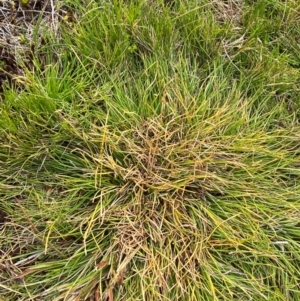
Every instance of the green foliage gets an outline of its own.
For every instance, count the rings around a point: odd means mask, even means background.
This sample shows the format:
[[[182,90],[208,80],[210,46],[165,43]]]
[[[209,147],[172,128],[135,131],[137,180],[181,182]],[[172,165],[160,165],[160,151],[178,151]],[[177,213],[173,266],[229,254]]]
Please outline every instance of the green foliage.
[[[34,58],[34,72],[29,69],[23,78],[24,89],[20,91],[6,86],[0,106],[0,162],[0,300],[164,300],[299,300],[300,242],[299,217],[300,203],[299,80],[297,30],[299,5],[297,1],[167,1],[66,1],[65,5],[75,13],[76,23],[61,23],[61,35],[49,41]]]

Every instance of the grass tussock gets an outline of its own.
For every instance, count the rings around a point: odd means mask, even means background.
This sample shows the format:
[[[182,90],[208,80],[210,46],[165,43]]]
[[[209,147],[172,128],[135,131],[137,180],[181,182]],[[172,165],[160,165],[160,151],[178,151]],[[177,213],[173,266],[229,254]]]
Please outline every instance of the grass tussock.
[[[295,1],[136,1],[64,2],[73,19],[61,21],[59,38],[49,31],[46,36],[52,42],[38,49],[33,59],[33,67],[21,78],[22,88],[6,84],[0,105],[0,162],[0,300],[109,300],[225,300],[300,300],[300,212],[300,190],[299,61],[296,29],[299,24],[299,4]]]

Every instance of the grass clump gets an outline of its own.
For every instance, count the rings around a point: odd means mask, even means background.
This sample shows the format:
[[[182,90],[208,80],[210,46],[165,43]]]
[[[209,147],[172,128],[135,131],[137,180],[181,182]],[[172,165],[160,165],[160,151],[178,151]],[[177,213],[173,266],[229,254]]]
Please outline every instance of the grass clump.
[[[269,300],[299,300],[300,241],[299,218],[300,203],[299,136],[299,73],[294,47],[280,49],[288,37],[293,44],[297,38],[292,32],[297,23],[298,2],[267,1],[251,4],[246,1],[211,2],[207,1],[142,1],[82,2],[63,3],[73,12],[76,23],[62,23],[59,41],[53,38],[51,45],[44,45],[34,60],[34,72],[29,70],[23,78],[23,91],[7,86],[2,94],[0,128],[2,143],[0,147],[0,251],[0,297],[6,300]]]

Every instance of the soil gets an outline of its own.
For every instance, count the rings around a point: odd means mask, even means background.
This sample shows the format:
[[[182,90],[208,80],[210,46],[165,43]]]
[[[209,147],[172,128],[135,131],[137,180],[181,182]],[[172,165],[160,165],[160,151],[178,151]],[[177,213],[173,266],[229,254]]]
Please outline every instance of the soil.
[[[7,222],[8,218],[6,212],[0,209],[0,228]]]

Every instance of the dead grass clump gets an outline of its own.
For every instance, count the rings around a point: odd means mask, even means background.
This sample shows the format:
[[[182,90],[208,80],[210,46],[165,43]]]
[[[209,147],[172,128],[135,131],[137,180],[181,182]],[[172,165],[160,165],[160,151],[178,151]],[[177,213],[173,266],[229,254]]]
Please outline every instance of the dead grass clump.
[[[143,122],[137,127],[124,133],[119,137],[112,137],[117,140],[109,145],[108,151],[110,155],[103,162],[104,166],[112,168],[115,165],[115,176],[126,183],[131,183],[130,189],[140,189],[145,193],[169,193],[186,192],[190,194],[195,193],[200,195],[206,191],[213,192],[217,182],[220,182],[220,188],[225,180],[219,179],[215,174],[215,166],[210,166],[209,162],[218,156],[218,146],[211,142],[209,137],[205,137],[198,128],[190,128],[185,122],[187,117],[181,116],[166,123],[162,116],[154,118],[150,118]],[[224,159],[229,165],[233,158],[228,157]],[[113,161],[113,158],[117,158],[117,162]]]

